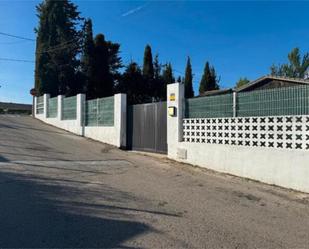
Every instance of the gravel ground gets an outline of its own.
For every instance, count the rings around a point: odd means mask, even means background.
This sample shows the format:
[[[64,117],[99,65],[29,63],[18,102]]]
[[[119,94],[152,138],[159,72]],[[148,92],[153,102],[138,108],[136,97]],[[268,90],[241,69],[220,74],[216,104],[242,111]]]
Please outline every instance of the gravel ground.
[[[0,123],[0,248],[53,248],[57,247],[74,248],[82,247],[95,248],[283,248],[309,248],[309,199],[308,195],[213,172],[174,162],[162,157],[145,155],[124,151],[74,135],[44,124],[30,117],[1,115]]]

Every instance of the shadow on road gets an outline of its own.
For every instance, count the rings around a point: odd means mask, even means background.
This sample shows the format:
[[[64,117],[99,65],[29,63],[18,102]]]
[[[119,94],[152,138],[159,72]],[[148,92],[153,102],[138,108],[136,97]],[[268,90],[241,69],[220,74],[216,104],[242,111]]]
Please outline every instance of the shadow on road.
[[[1,223],[0,228],[0,247],[5,248],[65,248],[100,248],[104,247],[113,248],[127,248],[121,244],[132,237],[148,232],[152,230],[148,225],[130,220],[128,215],[124,215],[116,209],[110,210],[110,207],[99,206],[99,210],[92,212],[87,203],[88,201],[77,204],[71,201],[66,200],[63,196],[81,196],[82,199],[86,198],[87,192],[81,194],[79,189],[70,187],[47,184],[38,181],[30,180],[24,176],[11,173],[0,173],[0,219]],[[95,194],[105,195],[110,199],[115,198],[119,198],[119,193],[109,190],[104,193],[104,189]],[[112,216],[109,214],[112,210]]]

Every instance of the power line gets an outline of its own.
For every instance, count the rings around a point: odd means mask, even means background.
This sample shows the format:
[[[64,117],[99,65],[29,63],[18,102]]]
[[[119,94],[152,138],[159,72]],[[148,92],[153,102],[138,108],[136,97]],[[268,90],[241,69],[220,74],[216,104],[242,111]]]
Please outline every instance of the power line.
[[[28,38],[20,36],[10,34],[2,32],[0,32],[0,35],[11,37],[24,40],[31,41],[35,41],[35,39]]]
[[[48,49],[38,52],[35,53],[38,54],[48,53],[59,50],[63,50],[63,49],[72,47],[73,48],[72,46],[75,45],[77,49],[80,46],[76,45],[76,41],[72,42],[68,41],[67,42],[61,43],[53,47],[49,47]],[[73,38],[72,40],[74,40]]]
[[[34,63],[34,61],[21,59],[17,59],[5,58],[0,58],[0,61],[4,61],[19,62]]]

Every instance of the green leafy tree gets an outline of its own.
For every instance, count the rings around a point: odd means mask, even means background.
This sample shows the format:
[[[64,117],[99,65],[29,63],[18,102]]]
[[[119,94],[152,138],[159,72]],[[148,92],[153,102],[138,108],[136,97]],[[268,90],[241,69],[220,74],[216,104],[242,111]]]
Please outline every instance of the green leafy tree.
[[[206,62],[203,75],[201,81],[200,80],[199,93],[201,94],[205,92],[205,91],[218,90],[219,88],[219,80],[216,73],[215,68],[210,66],[209,62]]]
[[[176,81],[178,82],[176,83],[182,83],[182,79],[181,76],[178,76]]]
[[[194,97],[193,84],[193,79],[192,68],[191,64],[190,57],[188,57],[185,72],[184,84],[185,90],[185,98],[190,98]]]
[[[271,73],[271,75],[275,76],[284,77],[298,78],[305,79],[307,76],[309,68],[309,53],[306,53],[302,56],[301,56],[299,48],[294,48],[288,55],[288,63],[280,65],[272,65],[270,69]]]
[[[245,77],[243,79],[242,77],[237,81],[236,86],[236,88],[239,88],[249,83],[251,81],[249,80]]]
[[[35,77],[35,86],[38,90],[40,94],[49,93],[53,96],[60,94],[71,95],[77,93],[78,89],[75,79],[79,63],[77,56],[80,52],[82,31],[78,29],[82,20],[76,6],[71,1],[67,0],[58,1],[54,0],[45,0],[37,6],[37,15],[39,19],[38,27],[35,30],[37,34]]]

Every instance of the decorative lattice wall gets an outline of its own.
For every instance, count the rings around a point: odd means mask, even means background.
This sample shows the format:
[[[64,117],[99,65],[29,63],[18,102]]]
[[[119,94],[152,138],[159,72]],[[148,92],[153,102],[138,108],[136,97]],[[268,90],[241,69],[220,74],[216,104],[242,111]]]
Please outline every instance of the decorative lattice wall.
[[[284,149],[309,150],[309,116],[282,116],[260,117],[249,117],[227,118],[205,118],[183,119],[183,138],[184,142],[238,146],[257,147],[262,147]]]

